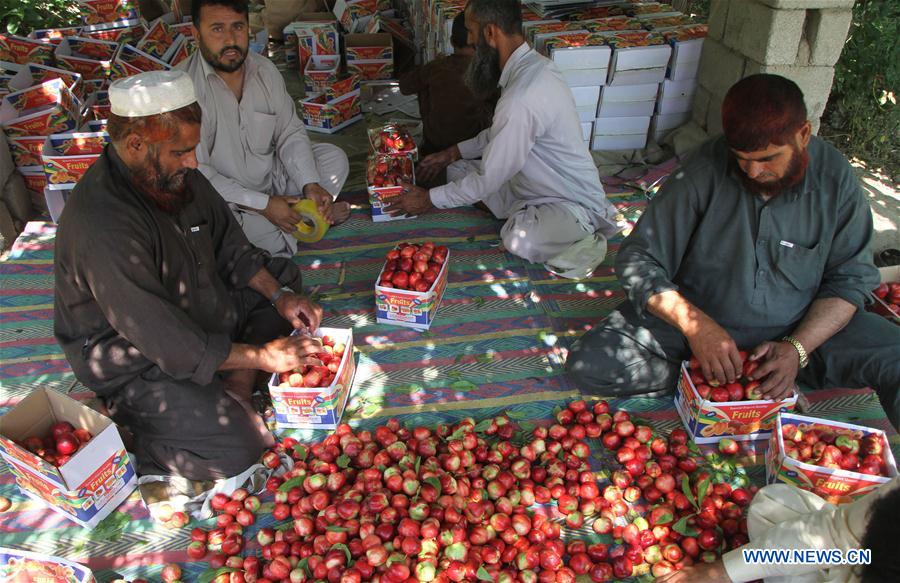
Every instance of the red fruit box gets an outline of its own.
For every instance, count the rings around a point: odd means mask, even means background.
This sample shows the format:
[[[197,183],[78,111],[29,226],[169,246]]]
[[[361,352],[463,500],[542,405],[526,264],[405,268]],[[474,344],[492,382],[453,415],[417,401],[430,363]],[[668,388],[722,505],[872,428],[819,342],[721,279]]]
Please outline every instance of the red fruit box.
[[[347,62],[347,69],[348,73],[359,75],[363,80],[371,81],[372,80],[382,80],[391,79],[394,73],[392,60],[355,60]]]
[[[41,42],[56,45],[64,38],[70,36],[78,36],[82,29],[81,27],[68,27],[64,28],[37,29],[30,32],[27,36],[31,39]]]
[[[79,36],[86,38],[90,38],[118,43],[135,43],[143,37],[145,33],[145,29],[138,18],[133,20],[114,22],[88,26],[83,27]]]
[[[315,55],[310,57],[304,70],[304,81],[306,92],[323,92],[337,80],[340,63],[340,57],[337,55]]]
[[[414,218],[406,215],[392,216],[383,211],[383,207],[392,199],[402,194],[402,187],[397,183],[402,181],[411,184],[415,183],[413,158],[411,154],[400,155],[374,154],[369,156],[367,166],[367,188],[374,222],[384,222],[394,220]]]
[[[46,138],[42,157],[44,169],[47,176],[49,189],[55,189],[65,185],[75,185],[99,157],[100,153],[91,154],[87,153],[65,155],[53,146],[54,141],[53,136]],[[76,134],[68,134],[71,136]]]
[[[42,161],[41,157],[46,136],[22,136],[8,138],[7,142],[16,167],[23,168],[42,165]]]
[[[874,291],[870,293],[874,302],[867,307],[868,310],[883,316],[896,324],[900,325],[900,312],[896,307],[891,305],[886,299],[880,298]],[[882,283],[891,284],[900,282],[900,266],[887,267],[879,268]]]
[[[120,21],[124,21],[135,20],[140,18],[139,6],[137,0],[78,0],[84,14],[83,19],[84,24],[89,25],[95,25]]]
[[[346,58],[348,65],[353,61],[363,61],[382,60],[393,61],[393,43],[392,36],[388,33],[373,33],[371,34],[351,34],[345,35],[345,46]]]
[[[0,34],[0,61],[5,61],[19,64],[36,63],[48,65],[52,65],[54,49],[53,45],[25,37],[5,34]]]
[[[82,110],[82,117],[86,119],[107,119],[111,110],[111,106],[108,95],[108,91],[94,91],[89,97],[85,103]]]
[[[62,79],[64,83],[72,92],[77,97],[81,98],[84,92],[84,88],[81,75],[79,73],[56,68],[38,64],[30,63],[9,80],[8,86],[11,91],[19,91],[24,90],[54,79]]]
[[[142,72],[158,70],[168,70],[172,67],[167,63],[130,45],[126,44],[121,46],[114,62],[116,63],[123,62],[128,64]]]
[[[196,49],[196,43],[192,38],[182,37],[181,41],[177,44],[177,47],[169,62],[169,63],[173,68],[183,61],[187,60],[192,55]]]
[[[775,429],[771,436],[766,457],[766,469],[767,483],[783,482],[810,491],[824,498],[831,503],[846,503],[865,495],[898,475],[897,467],[886,436],[883,431],[862,426],[787,413],[778,416]],[[874,434],[882,440],[884,463],[889,477],[871,475],[839,469],[828,468],[800,461],[786,455],[782,428],[787,426],[794,426],[801,431],[807,431],[815,427],[827,428],[838,434],[845,434],[858,439]]]
[[[26,189],[34,193],[42,193],[47,187],[47,178],[42,166],[33,166],[31,167],[19,168],[19,172],[23,179]]]
[[[714,402],[701,397],[690,377],[688,363],[684,362],[681,367],[681,372],[675,396],[675,406],[687,430],[697,444],[716,443],[724,437],[742,441],[767,439],[771,434],[779,412],[791,412],[796,405],[798,397],[796,392],[790,397],[781,401],[763,400]]]
[[[303,122],[308,130],[320,133],[332,134],[362,119],[360,99],[360,92],[358,89],[334,99],[329,100],[325,93],[313,93],[301,102]]]
[[[58,52],[62,48],[61,54],[70,55],[98,61],[111,61],[118,49],[118,44],[114,42],[82,37],[67,37],[60,42],[57,48]]]
[[[162,18],[157,18],[150,26],[147,32],[141,40],[137,43],[136,48],[158,59],[168,62],[177,50],[180,39],[179,34],[172,29]]]
[[[83,527],[92,528],[129,497],[138,482],[135,469],[125,449],[115,424],[109,419],[70,398],[51,390],[40,389],[33,392],[0,418],[0,455],[15,475],[17,484],[24,494],[35,500],[46,503],[50,508]],[[51,425],[60,421],[66,421],[88,430],[93,436],[86,446],[76,452],[67,463],[58,468],[30,452],[17,443],[31,436],[42,436],[48,433]]]
[[[356,32],[364,29],[369,20],[378,12],[390,10],[391,5],[389,0],[337,0],[332,11],[347,31],[352,32]]]
[[[91,571],[83,565],[64,559],[43,554],[4,548],[0,550],[0,580],[12,583],[47,582],[84,583],[95,583],[96,581]]]
[[[325,93],[326,97],[329,101],[336,99],[360,89],[360,78],[356,75],[347,75],[339,78],[326,88]]]
[[[69,42],[68,38],[62,40],[56,48],[56,59],[59,66],[69,70],[80,74],[84,80],[106,79],[109,75],[111,64],[111,59],[100,60],[87,57],[75,52]]]
[[[290,39],[296,42],[296,51],[291,52],[296,55],[299,70],[304,70],[311,56],[339,55],[338,34],[335,21],[331,20],[327,22],[301,22],[293,23],[293,34],[285,37],[286,41]]]
[[[315,333],[317,337],[331,336],[335,341],[345,344],[345,350],[333,382],[327,387],[314,388],[292,387],[285,383],[280,385],[278,373],[272,375],[269,384],[269,390],[275,413],[275,422],[279,428],[335,429],[339,423],[351,389],[356,370],[356,364],[353,354],[353,340],[352,329],[321,328]]]
[[[79,122],[78,105],[77,101],[70,91],[60,79],[45,82],[42,86],[53,85],[53,91],[59,91],[55,100],[43,106],[24,109],[20,106],[42,99],[47,95],[23,97],[23,92],[12,93],[5,96],[0,107],[0,125],[9,137],[13,137],[47,135],[75,130]],[[31,87],[28,91],[35,89]]]
[[[422,330],[428,330],[433,322],[447,284],[450,255],[449,249],[446,258],[438,276],[427,291],[419,292],[397,289],[376,284],[375,289],[376,319],[377,323],[392,324]],[[379,272],[376,282],[380,282],[384,268]]]

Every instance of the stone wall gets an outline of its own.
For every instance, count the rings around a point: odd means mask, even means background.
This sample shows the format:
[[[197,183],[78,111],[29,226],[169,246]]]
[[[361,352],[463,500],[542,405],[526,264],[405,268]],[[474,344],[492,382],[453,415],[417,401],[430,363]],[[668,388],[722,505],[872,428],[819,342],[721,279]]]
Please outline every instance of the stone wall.
[[[694,102],[693,121],[709,135],[721,134],[721,104],[728,89],[739,79],[758,73],[778,74],[794,80],[804,93],[810,119],[816,132],[830,92],[834,74],[834,66],[840,55],[851,23],[853,0],[712,0],[709,21],[709,35],[704,44],[699,73],[699,84]]]

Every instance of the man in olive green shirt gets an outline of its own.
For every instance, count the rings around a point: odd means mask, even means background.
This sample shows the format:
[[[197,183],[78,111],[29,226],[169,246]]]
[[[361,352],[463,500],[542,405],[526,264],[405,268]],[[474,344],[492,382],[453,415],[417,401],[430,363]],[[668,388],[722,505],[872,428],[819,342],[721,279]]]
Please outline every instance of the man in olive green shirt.
[[[672,175],[619,250],[615,267],[628,299],[617,310],[575,343],[567,361],[568,372],[582,390],[607,396],[667,392],[675,387],[679,362],[696,355],[706,377],[722,383],[736,380],[742,368],[740,348],[760,363],[753,377],[760,380],[763,395],[776,399],[788,395],[796,380],[814,387],[874,388],[894,427],[900,420],[900,327],[863,310],[869,292],[880,282],[869,249],[873,229],[870,209],[864,193],[847,160],[831,146],[812,136],[801,91],[792,81],[773,75],[754,75],[735,84],[723,102],[724,136],[706,143]]]

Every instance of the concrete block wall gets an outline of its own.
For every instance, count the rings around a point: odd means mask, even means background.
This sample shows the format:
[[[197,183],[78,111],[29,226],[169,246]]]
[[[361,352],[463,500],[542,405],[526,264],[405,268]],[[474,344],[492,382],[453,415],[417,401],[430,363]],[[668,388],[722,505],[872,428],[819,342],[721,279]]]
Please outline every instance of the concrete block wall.
[[[721,133],[721,104],[728,89],[741,78],[758,73],[770,73],[782,75],[795,81],[804,93],[814,131],[818,130],[819,122],[830,93],[834,74],[834,65],[840,56],[851,22],[854,0],[712,0],[710,9],[709,35],[704,44],[699,73],[699,85],[693,108],[693,121],[710,136]]]

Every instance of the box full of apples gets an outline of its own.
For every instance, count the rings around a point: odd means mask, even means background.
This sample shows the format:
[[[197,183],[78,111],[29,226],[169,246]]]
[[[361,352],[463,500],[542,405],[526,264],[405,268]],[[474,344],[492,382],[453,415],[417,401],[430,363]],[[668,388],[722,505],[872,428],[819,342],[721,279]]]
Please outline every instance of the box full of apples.
[[[209,562],[206,580],[226,583],[239,581],[434,582],[516,581],[541,582],[610,581],[645,575],[661,576],[696,562],[712,562],[723,552],[747,543],[746,509],[756,489],[714,483],[683,428],[663,437],[624,411],[612,411],[604,400],[591,403],[579,400],[558,411],[550,423],[525,430],[504,414],[477,422],[469,417],[451,425],[407,428],[391,418],[370,432],[342,424],[323,440],[309,446],[286,437],[262,457],[265,465],[285,472],[268,480],[264,497],[274,496],[274,506],[242,489],[214,495],[210,505],[218,515],[211,529],[193,528],[188,554],[193,560]],[[275,524],[256,530],[252,541],[248,532],[261,508],[271,509]],[[610,457],[608,478],[591,470],[592,448]],[[174,581],[183,576],[179,565],[167,565],[162,581]],[[593,531],[590,543],[577,534],[584,526]],[[561,538],[563,523],[569,529],[566,543]]]
[[[17,485],[24,495],[44,504],[63,516],[84,527],[93,528],[131,494],[137,483],[136,472],[115,425],[110,419],[55,391],[41,389],[30,394],[0,418],[0,454],[13,474]]]
[[[351,329],[321,328],[314,335],[322,340],[324,352],[319,354],[322,365],[305,365],[298,369],[273,374],[268,385],[277,428],[334,429],[340,421],[352,384],[356,369],[353,353],[353,338]]]
[[[386,323],[426,330],[431,326],[446,286],[450,251],[446,247],[429,241],[421,244],[402,243],[387,253],[384,266],[379,274],[375,288],[376,320],[380,323]]]
[[[417,145],[408,125],[402,122],[391,122],[382,126],[368,129],[368,133],[371,149],[376,154],[396,156],[409,156],[415,161],[418,155]]]
[[[715,443],[724,438],[739,440],[756,440],[767,439],[771,434],[778,413],[792,411],[796,405],[798,397],[796,391],[788,398],[778,401],[762,399],[758,391],[759,382],[749,380],[749,376],[758,365],[757,361],[751,361],[745,351],[739,351],[743,364],[741,377],[737,382],[720,385],[706,379],[696,358],[692,357],[690,361],[682,363],[675,399],[676,408],[686,428],[696,442],[702,444]]]
[[[793,414],[781,414],[777,420],[776,428],[771,437],[766,457],[767,483],[784,482],[812,492],[833,503],[849,502],[868,493],[897,475],[897,467],[884,432],[867,427]]]
[[[882,282],[876,289],[872,291],[873,302],[870,307],[871,311],[884,316],[896,324],[900,325],[900,266],[893,266],[879,269],[882,275]]]
[[[369,200],[372,210],[372,221],[379,222],[408,218],[412,218],[405,215],[397,216],[392,216],[384,212],[383,208],[389,201],[402,193],[401,183],[414,184],[415,180],[413,159],[411,155],[399,155],[373,154],[368,157],[367,172],[367,180]]]

